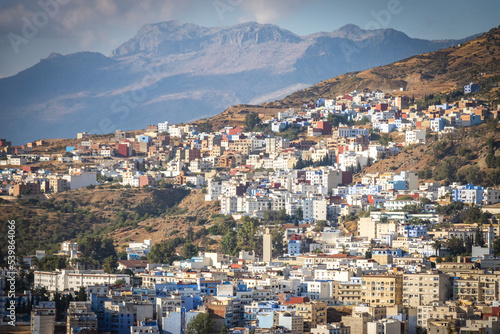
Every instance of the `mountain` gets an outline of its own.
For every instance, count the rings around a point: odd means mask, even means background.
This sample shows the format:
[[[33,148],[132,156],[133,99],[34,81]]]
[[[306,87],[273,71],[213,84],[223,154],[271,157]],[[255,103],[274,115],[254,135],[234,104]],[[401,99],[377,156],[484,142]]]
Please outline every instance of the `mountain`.
[[[255,104],[277,99],[321,81],[343,73],[368,69],[414,55],[456,45],[464,41],[430,41],[411,38],[401,32],[392,29],[364,30],[351,24],[332,32],[323,32],[307,36],[300,36],[274,25],[249,22],[230,27],[209,28],[175,21],[144,25],[135,36],[120,46],[108,57],[98,53],[84,52],[67,55],[54,54],[14,76],[0,79],[0,134],[17,144],[42,138],[74,137],[76,132],[86,131],[97,134],[109,133],[117,129],[128,130],[167,120],[173,123],[185,122],[214,115],[234,104],[247,103]]]
[[[298,106],[315,100],[319,97],[331,98],[354,91],[373,90],[380,89],[387,93],[402,94],[419,98],[432,94],[444,99],[447,94],[456,95],[462,93],[464,85],[473,82],[479,82],[482,91],[476,95],[493,104],[500,104],[500,64],[498,60],[500,56],[500,27],[496,27],[472,40],[445,49],[413,56],[388,65],[376,67],[363,71],[350,72],[321,82],[311,87],[296,92],[279,101],[264,104],[260,107],[279,108]],[[400,88],[404,88],[404,92],[400,92]]]

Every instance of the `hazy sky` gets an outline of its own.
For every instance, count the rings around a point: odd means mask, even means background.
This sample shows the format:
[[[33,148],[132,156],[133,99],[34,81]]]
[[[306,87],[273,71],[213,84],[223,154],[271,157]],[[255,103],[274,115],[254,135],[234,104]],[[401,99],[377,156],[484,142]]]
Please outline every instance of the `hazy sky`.
[[[248,21],[276,24],[299,35],[305,35],[321,31],[332,31],[348,23],[356,24],[363,28],[393,28],[404,32],[411,37],[430,39],[455,39],[486,31],[500,24],[500,1],[494,0],[332,0],[121,0],[0,0],[0,77],[10,76],[33,65],[53,52],[65,54],[81,51],[94,51],[109,55],[112,50],[135,35],[141,25],[175,19],[184,22],[207,26],[228,26]]]

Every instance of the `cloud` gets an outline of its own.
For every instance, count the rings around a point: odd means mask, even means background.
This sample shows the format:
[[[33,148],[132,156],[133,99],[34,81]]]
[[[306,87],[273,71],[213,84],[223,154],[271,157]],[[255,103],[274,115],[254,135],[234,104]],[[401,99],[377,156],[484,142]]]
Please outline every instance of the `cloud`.
[[[86,47],[94,43],[105,43],[107,39],[111,39],[110,31],[137,30],[144,24],[173,19],[185,10],[192,1],[162,0],[45,0],[36,1],[26,0],[15,1],[7,0],[0,9],[0,35],[2,39],[6,38],[7,34],[12,33],[22,36],[26,22],[35,22],[36,15],[43,15],[48,20],[38,27],[36,38],[60,38],[62,43],[70,41]],[[42,7],[42,3],[51,5]],[[50,8],[50,12],[45,8]]]
[[[250,16],[249,20],[253,20],[262,23],[274,23],[278,20],[293,14],[307,1],[305,0],[276,0],[272,1],[264,0],[244,0],[241,5],[244,10],[249,13],[242,20],[246,21],[249,14]]]

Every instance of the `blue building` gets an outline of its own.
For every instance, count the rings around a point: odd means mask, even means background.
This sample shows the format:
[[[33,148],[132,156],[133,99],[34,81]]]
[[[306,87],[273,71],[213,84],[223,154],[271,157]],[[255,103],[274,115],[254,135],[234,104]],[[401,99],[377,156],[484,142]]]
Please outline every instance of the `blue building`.
[[[151,141],[151,137],[145,135],[141,135],[140,137],[139,135],[139,142],[143,142],[148,143]]]
[[[482,204],[484,196],[484,191],[483,187],[479,186],[475,186],[471,184],[466,184],[468,185],[458,187],[452,190],[452,201],[458,201],[477,205]]]
[[[403,252],[401,249],[389,248],[375,248],[372,250],[372,254],[375,255],[390,255],[394,257],[401,257],[403,256]]]
[[[288,254],[292,256],[301,254],[301,250],[302,242],[300,239],[301,238],[293,238],[293,236],[292,234],[292,239],[289,240],[288,245]]]
[[[90,299],[91,303],[91,308],[93,312],[97,315],[98,323],[99,328],[105,326],[104,314],[105,312],[105,302],[107,301],[111,301],[111,297],[99,295],[97,294],[90,294],[88,298]]]
[[[124,302],[117,304],[112,304],[108,302],[105,304],[104,319],[103,325],[102,329],[99,323],[99,330],[119,334],[130,334],[130,327],[134,325],[134,314],[133,310],[127,307]]]
[[[445,120],[441,118],[437,118],[435,119],[431,119],[430,122],[430,129],[435,132],[439,132],[443,130],[445,125],[444,121]]]
[[[477,83],[470,82],[469,84],[464,86],[464,94],[479,92],[480,88],[480,85]]]
[[[325,103],[325,98],[320,98],[318,99],[317,99],[316,103],[316,107],[319,107],[323,105],[324,107]]]
[[[217,296],[217,286],[223,283],[220,281],[215,281],[201,280],[199,283],[199,289],[202,295],[206,295]],[[229,281],[225,283],[229,284]]]
[[[391,184],[394,190],[397,191],[402,191],[406,190],[406,181],[402,180],[392,180],[394,181],[389,181],[388,184]],[[394,178],[396,178],[395,176]]]
[[[404,232],[405,236],[415,238],[419,238],[423,237],[427,238],[427,225],[407,225],[405,228]]]

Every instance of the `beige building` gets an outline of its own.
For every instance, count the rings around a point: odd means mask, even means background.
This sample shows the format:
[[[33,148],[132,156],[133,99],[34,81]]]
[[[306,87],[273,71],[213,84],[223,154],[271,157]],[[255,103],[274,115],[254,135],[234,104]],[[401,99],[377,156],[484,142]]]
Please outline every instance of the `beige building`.
[[[338,334],[351,334],[351,328],[344,325],[345,324],[339,323],[330,323],[332,324],[320,325],[319,325],[315,328],[311,329],[311,333],[314,334],[329,334],[333,333]],[[353,334],[356,332],[352,332]]]
[[[273,320],[274,326],[280,326],[285,328],[291,331],[291,334],[302,334],[304,331],[304,319],[300,316],[296,315],[292,312],[274,312],[273,316]]]
[[[363,275],[361,279],[361,302],[364,304],[368,304],[371,306],[390,306],[402,303],[402,299],[403,275]]]
[[[430,270],[424,273],[406,274],[403,275],[403,302],[404,306],[415,307],[423,305],[428,305],[434,301],[443,302],[450,299],[452,284],[449,276],[436,270]]]
[[[401,322],[397,320],[393,319],[389,319],[385,318],[367,323],[367,334],[401,334]]]
[[[354,281],[345,281],[341,282],[336,285],[336,298],[340,301],[345,305],[357,305],[361,303],[361,282]]]
[[[498,301],[500,297],[500,274],[488,274],[483,271],[472,270],[467,273],[461,273],[457,274],[458,279],[453,280],[453,296],[455,300],[459,300],[465,303],[482,302],[490,304],[494,301]]]
[[[352,316],[342,316],[342,322],[345,326],[350,327],[351,331],[352,334],[366,334],[367,332],[367,323],[371,321],[372,321],[372,317],[367,313],[361,312],[353,312]]]
[[[310,332],[312,328],[316,328],[318,324],[327,324],[327,302],[311,301],[313,302],[309,302],[296,305],[296,314],[304,319],[304,332]]]
[[[397,223],[393,221],[382,223],[383,222],[373,220],[369,217],[365,217],[359,219],[357,226],[358,236],[365,237],[369,240],[379,238],[384,234],[397,233]]]
[[[354,312],[365,313],[369,314],[372,318],[372,320],[378,320],[383,319],[387,317],[387,309],[386,307],[378,306],[377,307],[373,306],[358,306],[354,308]]]
[[[57,193],[66,191],[70,190],[70,185],[68,181],[67,180],[57,176],[49,176],[49,183],[50,191],[53,193]]]
[[[470,308],[462,308],[455,305],[454,304],[444,305],[438,303],[434,303],[434,305],[422,306],[417,307],[417,325],[428,329],[430,321],[446,321],[456,319],[464,319],[467,315],[469,311],[471,315],[472,309]]]

